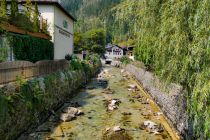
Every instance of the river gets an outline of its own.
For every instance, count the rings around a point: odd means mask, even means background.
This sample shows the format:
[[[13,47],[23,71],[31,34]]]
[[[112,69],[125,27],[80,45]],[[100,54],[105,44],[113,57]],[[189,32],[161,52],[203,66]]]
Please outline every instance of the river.
[[[103,84],[99,84],[97,78],[93,78],[89,84],[87,85],[77,93],[75,93],[75,96],[67,100],[64,106],[57,111],[56,111],[54,117],[53,115],[44,123],[37,128],[34,132],[31,133],[26,137],[20,139],[35,140],[106,140],[110,139],[115,140],[163,140],[161,139],[170,140],[178,140],[179,138],[173,130],[156,104],[152,100],[148,94],[144,92],[139,83],[130,75],[122,71],[118,68],[107,66],[103,68],[103,72],[99,75],[104,79],[108,81],[107,85]],[[63,109],[72,105],[69,105],[73,103],[77,103],[81,106],[77,108],[84,112],[84,115],[77,116],[76,118],[71,121],[67,122],[63,122],[58,119],[61,114]],[[142,128],[142,125],[145,125],[145,121],[153,122],[159,126],[163,129],[160,133],[158,132],[155,133],[146,127]],[[116,109],[112,111],[107,110],[107,104],[114,99],[120,100],[120,102]],[[107,131],[112,131],[112,128],[116,126],[124,131],[122,135],[127,135],[125,136],[120,136],[121,134],[113,136],[109,135]],[[135,92],[128,91],[128,85],[136,85],[137,87]],[[106,87],[112,92],[109,93],[104,90]]]

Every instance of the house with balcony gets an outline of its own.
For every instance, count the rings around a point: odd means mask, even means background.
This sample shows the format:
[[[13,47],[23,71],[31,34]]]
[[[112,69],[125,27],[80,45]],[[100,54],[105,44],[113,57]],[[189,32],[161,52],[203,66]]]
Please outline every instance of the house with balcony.
[[[105,57],[111,59],[117,59],[123,57],[124,53],[123,48],[122,48],[117,45],[109,44],[105,46],[106,52],[105,53]]]
[[[73,33],[74,23],[76,20],[73,16],[62,7],[59,0],[31,0],[34,6],[34,3],[37,3],[40,14],[41,21],[45,20],[47,24],[49,33],[51,37],[51,40],[54,44],[54,59],[64,59],[67,54],[73,54],[73,48],[74,50],[73,43],[73,37],[74,31]],[[18,0],[18,7],[20,11],[24,11],[24,5],[26,2],[26,0]],[[10,6],[11,1],[9,0],[8,1],[8,8],[9,10]],[[40,26],[43,26],[41,23]]]

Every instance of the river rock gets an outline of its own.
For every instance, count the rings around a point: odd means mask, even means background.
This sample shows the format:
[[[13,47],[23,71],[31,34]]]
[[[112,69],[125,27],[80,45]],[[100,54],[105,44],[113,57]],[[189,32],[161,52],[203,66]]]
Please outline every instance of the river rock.
[[[78,116],[83,115],[84,115],[84,112],[80,110],[79,109],[76,115]]]
[[[68,107],[66,108],[65,108],[61,111],[64,113],[73,114],[71,115],[76,115],[76,114],[78,111],[78,109],[74,107]]]
[[[133,84],[129,84],[131,85],[128,85],[128,88],[132,89],[136,89],[137,87],[137,86]]]
[[[115,132],[121,131],[123,129],[119,126],[114,126],[112,130]]]
[[[84,112],[74,107],[68,107],[62,110],[63,114],[61,114],[60,119],[65,122],[70,121],[76,117],[77,116],[85,114],[84,113]]]
[[[118,109],[119,108],[115,105],[110,105],[109,103],[108,108],[108,110],[111,111],[116,110],[114,109]]]
[[[75,116],[70,114],[64,113],[62,115],[61,113],[60,120],[64,121],[62,122],[67,122],[72,120],[76,117]]]
[[[159,125],[151,121],[146,121],[140,124],[140,129],[149,131],[151,133],[158,134],[164,131],[163,127],[160,123]]]
[[[108,105],[108,110],[112,111],[118,108],[117,106],[120,105],[118,104],[122,102],[118,99],[114,99],[112,100],[111,101]]]
[[[164,114],[161,112],[157,112],[153,114],[155,115],[153,116],[160,116]]]
[[[126,131],[124,130],[126,129],[124,129],[119,126],[116,126],[112,128],[106,128],[106,130],[104,134],[103,135],[102,140],[132,140],[132,136],[131,138]]]

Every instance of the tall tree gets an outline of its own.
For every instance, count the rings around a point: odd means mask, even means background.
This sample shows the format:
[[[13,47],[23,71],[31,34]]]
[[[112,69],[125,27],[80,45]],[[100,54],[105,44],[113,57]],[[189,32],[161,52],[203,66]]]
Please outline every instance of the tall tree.
[[[1,0],[0,3],[0,17],[1,17],[5,18],[7,15],[7,4],[6,0]]]
[[[38,32],[39,30],[39,12],[37,3],[35,3],[35,10],[33,16],[33,24],[34,32]]]
[[[25,15],[30,19],[31,19],[32,13],[32,4],[31,0],[26,0],[26,2],[24,6]]]
[[[11,16],[10,14],[11,18],[15,18],[18,14],[18,4],[17,0],[11,0]]]

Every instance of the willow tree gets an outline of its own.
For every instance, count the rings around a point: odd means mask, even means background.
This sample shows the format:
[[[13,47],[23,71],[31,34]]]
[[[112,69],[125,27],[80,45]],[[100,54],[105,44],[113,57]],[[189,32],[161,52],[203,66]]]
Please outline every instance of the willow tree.
[[[156,74],[158,76],[167,83],[176,83],[182,85],[184,90],[183,91],[187,101],[188,125],[189,139],[199,139],[201,140],[210,138],[210,89],[209,91],[210,83],[209,78],[210,72],[209,70],[210,66],[210,15],[210,5],[209,0],[202,0],[198,1],[192,0],[172,1],[152,0],[143,0],[139,1],[131,0],[126,0],[119,6],[117,6],[116,18],[117,22],[123,24],[126,22],[130,22],[129,31],[137,38],[135,52],[135,57],[139,60],[153,67]]]

